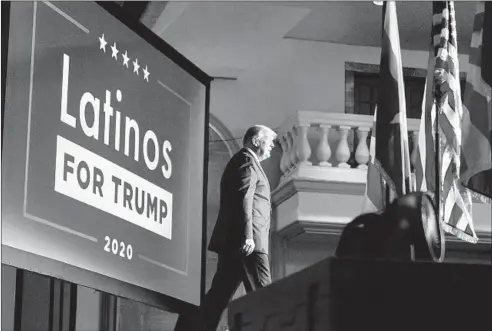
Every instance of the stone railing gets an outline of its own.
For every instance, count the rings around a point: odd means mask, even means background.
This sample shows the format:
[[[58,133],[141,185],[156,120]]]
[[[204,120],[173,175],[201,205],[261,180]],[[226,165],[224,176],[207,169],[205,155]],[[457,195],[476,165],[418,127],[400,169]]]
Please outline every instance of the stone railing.
[[[315,111],[298,110],[294,115],[287,118],[279,129],[279,140],[283,151],[280,163],[280,168],[284,178],[288,177],[300,166],[330,167],[367,169],[367,165],[369,161],[369,142],[370,134],[373,124],[373,116]],[[407,123],[409,134],[412,162],[415,160],[416,149],[420,120],[410,118]]]

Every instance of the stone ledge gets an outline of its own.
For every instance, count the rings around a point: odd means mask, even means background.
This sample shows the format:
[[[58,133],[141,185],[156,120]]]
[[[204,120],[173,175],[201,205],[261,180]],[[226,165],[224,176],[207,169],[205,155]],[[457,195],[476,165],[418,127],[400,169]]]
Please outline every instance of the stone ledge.
[[[306,241],[313,242],[311,236],[340,236],[346,224],[340,223],[326,223],[310,221],[297,221],[293,223],[278,231],[278,235],[285,240],[293,240]]]
[[[279,184],[272,194],[273,205],[277,206],[298,192],[313,192],[358,195],[362,195],[365,193],[366,179],[367,174],[366,170],[350,168],[324,167],[320,166],[300,165],[293,169],[287,176],[282,178]]]
[[[338,239],[346,225],[345,223],[320,222],[305,220],[298,220],[281,229],[277,233],[282,239],[289,241],[312,242],[316,242],[328,240]],[[492,234],[489,232],[481,231],[477,231],[477,235],[479,239],[478,244],[472,244],[461,240],[450,234],[446,233],[446,250],[474,252],[492,253]]]
[[[297,192],[315,192],[360,195],[364,195],[365,193],[367,178],[367,170],[354,168],[345,168],[321,166],[317,165],[300,164],[296,166],[281,177],[279,184],[272,193],[273,206],[277,206]],[[482,203],[479,199],[473,197],[473,203]]]

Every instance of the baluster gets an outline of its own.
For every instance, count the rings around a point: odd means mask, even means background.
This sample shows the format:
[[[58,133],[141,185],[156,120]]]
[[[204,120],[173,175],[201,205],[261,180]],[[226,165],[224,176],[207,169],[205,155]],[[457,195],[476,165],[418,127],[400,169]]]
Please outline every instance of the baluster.
[[[296,138],[297,132],[297,128],[295,127],[293,127],[291,132],[289,132],[289,133],[291,137],[292,144],[291,145],[291,151],[290,156],[291,166],[294,167],[298,164],[297,163],[298,160],[296,151],[297,147],[296,147],[298,143]]]
[[[331,156],[331,151],[328,140],[328,136],[331,125],[325,125],[321,124],[319,130],[321,132],[319,135],[319,142],[317,148],[316,155],[319,161],[319,166],[331,166],[331,163],[328,162]]]
[[[289,172],[292,166],[291,158],[292,148],[293,143],[291,134],[288,132],[285,137],[286,141],[287,148],[286,152],[285,163],[286,167],[286,171]]]
[[[281,146],[282,150],[282,154],[280,162],[280,169],[283,175],[284,174],[285,174],[287,170],[286,157],[288,157],[288,152],[287,148],[286,137],[284,136],[279,139]]]
[[[340,126],[339,129],[340,134],[340,138],[338,146],[336,152],[336,158],[338,162],[339,162],[338,167],[343,168],[350,168],[350,166],[347,162],[350,158],[350,151],[347,139],[348,137],[348,130],[352,128],[348,126]]]
[[[411,134],[412,143],[411,162],[412,168],[415,167],[417,161],[418,141],[419,132],[418,130],[416,131],[412,131]]]
[[[298,159],[299,159],[300,163],[305,164],[307,164],[311,165],[311,162],[308,161],[310,156],[311,156],[311,150],[307,136],[309,126],[307,125],[300,125],[298,128],[296,151]]]
[[[369,149],[367,145],[367,138],[370,128],[368,127],[359,127],[357,129],[358,141],[358,145],[356,149],[355,158],[358,163],[357,169],[367,169],[367,163],[369,160],[370,155],[369,154]]]

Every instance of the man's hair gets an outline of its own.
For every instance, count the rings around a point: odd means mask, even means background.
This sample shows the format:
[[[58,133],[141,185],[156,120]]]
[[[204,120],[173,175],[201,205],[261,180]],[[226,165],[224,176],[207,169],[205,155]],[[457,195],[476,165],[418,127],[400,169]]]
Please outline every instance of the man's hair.
[[[252,142],[254,138],[260,138],[260,139],[264,137],[271,136],[274,140],[277,136],[277,135],[273,130],[266,126],[262,125],[255,125],[251,127],[246,131],[246,132],[243,139],[243,145],[246,145]]]

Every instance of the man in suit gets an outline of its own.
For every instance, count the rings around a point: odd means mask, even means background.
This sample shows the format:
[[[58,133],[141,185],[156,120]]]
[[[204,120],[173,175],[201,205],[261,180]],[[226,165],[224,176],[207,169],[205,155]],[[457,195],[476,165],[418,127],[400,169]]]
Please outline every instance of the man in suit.
[[[234,155],[228,163],[222,176],[220,187],[220,205],[218,218],[209,243],[209,250],[218,253],[218,260],[217,269],[210,289],[204,298],[196,316],[180,316],[174,331],[215,331],[219,323],[221,315],[242,281],[247,292],[263,287],[271,283],[271,279],[268,255],[271,208],[269,183],[260,163],[269,157],[277,136],[275,132],[266,126],[256,125],[248,129],[243,139],[244,148]],[[195,319],[194,323],[198,328],[191,327],[188,323]]]

